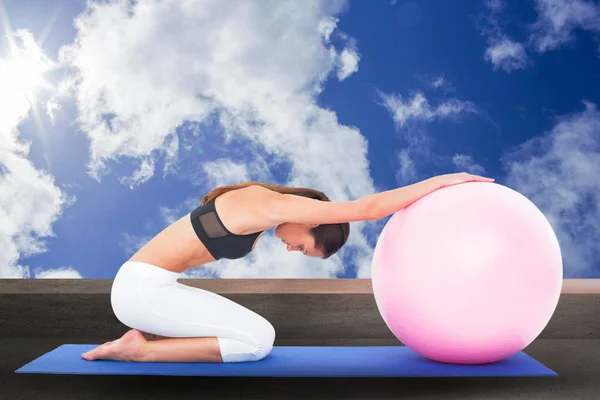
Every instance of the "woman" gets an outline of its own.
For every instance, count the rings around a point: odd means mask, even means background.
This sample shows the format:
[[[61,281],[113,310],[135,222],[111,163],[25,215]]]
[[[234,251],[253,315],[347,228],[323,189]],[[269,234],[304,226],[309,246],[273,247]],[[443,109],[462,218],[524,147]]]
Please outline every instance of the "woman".
[[[371,195],[350,202],[332,202],[321,192],[312,189],[283,187],[255,182],[217,188],[203,198],[200,206],[162,231],[121,266],[114,280],[111,293],[111,304],[116,317],[131,329],[118,340],[105,343],[82,355],[85,360],[105,359],[140,362],[232,362],[257,361],[268,355],[274,343],[275,331],[272,325],[260,315],[226,298],[211,292],[178,283],[177,279],[184,271],[222,258],[233,259],[241,258],[251,252],[262,232],[275,227],[275,234],[287,247],[288,251],[299,251],[310,257],[328,258],[344,245],[349,235],[349,222],[379,219],[399,211],[425,195],[443,187],[472,181],[493,182],[493,179],[462,173],[438,176],[404,187]]]

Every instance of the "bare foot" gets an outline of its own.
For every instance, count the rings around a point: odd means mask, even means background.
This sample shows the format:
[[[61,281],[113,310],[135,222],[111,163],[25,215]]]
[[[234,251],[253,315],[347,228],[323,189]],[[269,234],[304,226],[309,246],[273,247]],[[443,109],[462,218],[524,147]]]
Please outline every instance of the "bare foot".
[[[95,360],[102,360],[135,361],[139,359],[141,348],[146,341],[146,340],[140,331],[132,328],[119,339],[115,341],[107,342],[82,355],[83,358],[90,361]]]

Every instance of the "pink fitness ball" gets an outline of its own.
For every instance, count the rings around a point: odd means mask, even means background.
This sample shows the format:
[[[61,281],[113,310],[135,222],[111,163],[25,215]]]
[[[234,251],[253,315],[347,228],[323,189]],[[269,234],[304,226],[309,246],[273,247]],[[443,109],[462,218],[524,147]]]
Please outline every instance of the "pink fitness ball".
[[[522,194],[496,183],[469,182],[436,190],[391,216],[378,239],[372,262],[372,285],[377,306],[387,326],[402,343],[424,357],[441,362],[459,364],[485,364],[505,359],[523,350],[544,330],[556,309],[562,288],[563,264],[558,240],[549,222],[540,210]]]

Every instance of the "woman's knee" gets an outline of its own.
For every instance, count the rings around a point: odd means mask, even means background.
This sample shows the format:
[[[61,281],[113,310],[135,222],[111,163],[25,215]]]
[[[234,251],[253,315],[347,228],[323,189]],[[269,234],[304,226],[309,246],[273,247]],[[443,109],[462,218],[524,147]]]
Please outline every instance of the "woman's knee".
[[[272,350],[275,338],[275,328],[268,322],[265,324],[261,324],[259,329],[255,329],[253,333],[248,335],[252,337],[252,341],[244,341],[223,337],[218,338],[222,358],[224,362],[234,362],[257,361],[261,360],[269,355]]]
[[[259,347],[258,355],[259,359],[266,357],[272,350],[274,344],[276,333],[273,325],[267,322],[260,336],[259,343],[258,347]]]

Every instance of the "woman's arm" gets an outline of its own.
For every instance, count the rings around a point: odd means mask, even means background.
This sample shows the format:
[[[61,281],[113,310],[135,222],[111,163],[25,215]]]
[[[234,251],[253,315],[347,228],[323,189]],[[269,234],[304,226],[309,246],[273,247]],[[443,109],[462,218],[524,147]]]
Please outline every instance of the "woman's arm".
[[[328,224],[361,221],[377,220],[402,209],[416,200],[438,188],[436,181],[431,179],[408,186],[371,195],[353,201],[330,202],[317,200],[294,195],[282,194],[257,186],[261,192],[261,198],[259,202],[261,215],[275,225],[286,222],[313,224]]]
[[[363,199],[372,203],[375,210],[375,219],[383,218],[400,210],[407,207],[414,202],[426,195],[439,189],[468,182],[485,182],[490,183],[495,181],[495,179],[471,174],[464,172],[455,173],[436,176],[414,184],[396,189],[370,195]]]
[[[370,195],[363,198],[373,204],[375,219],[380,219],[403,209],[424,196],[440,188],[440,181],[436,177],[418,182],[414,184]]]
[[[282,194],[257,186],[258,203],[263,217],[275,225],[286,222],[313,224],[326,224],[373,220],[378,220],[403,209],[422,197],[441,188],[467,182],[493,182],[494,179],[463,173],[459,173],[436,176],[407,186],[370,195],[353,201],[335,202],[322,201],[294,195]]]
[[[350,201],[335,202],[331,201],[323,201],[300,196],[286,194],[282,194],[265,189],[271,193],[263,193],[260,200],[257,202],[260,214],[263,219],[269,221],[269,225],[276,225],[287,222],[309,224],[328,224],[360,221],[373,220],[373,209],[367,200],[361,199]]]

